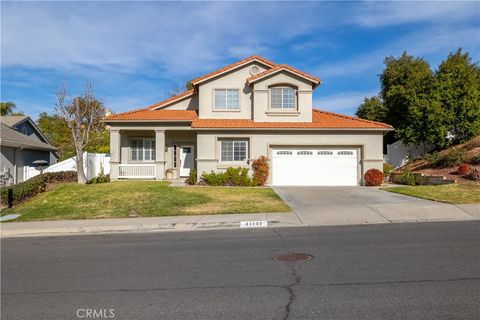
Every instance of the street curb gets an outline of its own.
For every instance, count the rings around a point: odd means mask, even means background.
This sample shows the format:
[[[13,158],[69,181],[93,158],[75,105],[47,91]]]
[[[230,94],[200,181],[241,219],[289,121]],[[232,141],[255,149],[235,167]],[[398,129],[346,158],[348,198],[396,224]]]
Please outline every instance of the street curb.
[[[85,235],[94,234],[136,233],[153,232],[190,231],[233,229],[255,229],[253,228],[240,228],[240,222],[200,222],[198,223],[172,223],[143,225],[105,226],[77,227],[75,228],[46,228],[42,230],[36,229],[8,230],[1,230],[0,239],[23,237],[65,236]],[[306,225],[277,221],[279,220],[268,221],[268,227],[301,227]]]

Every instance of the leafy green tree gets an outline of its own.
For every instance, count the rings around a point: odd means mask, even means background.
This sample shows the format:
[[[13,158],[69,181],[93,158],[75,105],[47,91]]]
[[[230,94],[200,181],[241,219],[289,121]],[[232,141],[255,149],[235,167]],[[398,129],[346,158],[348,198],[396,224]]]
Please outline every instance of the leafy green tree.
[[[360,118],[369,120],[374,121],[383,122],[387,122],[387,110],[382,101],[378,96],[374,96],[369,98],[366,97],[363,102],[358,108],[355,114]]]
[[[65,121],[56,114],[51,115],[44,112],[38,116],[37,124],[42,131],[54,146],[58,148],[61,157],[60,160],[64,160],[69,158],[75,156],[75,147],[71,135],[71,131]],[[109,132],[102,122],[97,129],[91,132],[90,140],[85,149],[85,151],[95,153],[109,153]]]
[[[14,112],[15,107],[16,109],[16,104],[13,102],[0,102],[0,114],[1,116],[14,115],[24,115],[24,113],[22,112]]]
[[[46,136],[50,141],[58,150],[61,157],[60,160],[64,160],[71,157],[75,156],[75,149],[71,137],[71,132],[66,123],[57,114],[50,115],[44,112],[38,116],[37,124],[40,129]]]
[[[472,63],[472,60],[468,53],[458,49],[455,53],[451,53],[440,65],[435,75],[435,88],[436,94],[448,120],[448,127],[447,131],[451,139],[450,143],[456,144],[464,142],[475,136],[480,134],[480,69],[477,63]]]
[[[447,144],[448,122],[445,111],[439,102],[434,85],[434,74],[427,61],[421,58],[416,58],[404,52],[400,58],[389,57],[385,59],[386,68],[380,76],[381,90],[380,94],[386,109],[386,122],[394,126],[395,130],[395,137],[407,144],[416,144],[427,143],[432,144],[439,148],[443,147]]]

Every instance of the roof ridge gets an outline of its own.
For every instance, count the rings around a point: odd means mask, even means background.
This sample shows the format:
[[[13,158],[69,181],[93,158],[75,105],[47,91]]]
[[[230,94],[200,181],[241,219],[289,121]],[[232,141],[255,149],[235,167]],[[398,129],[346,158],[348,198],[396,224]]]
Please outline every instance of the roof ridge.
[[[333,112],[315,108],[312,109],[313,112],[317,112],[329,114],[344,118],[373,124],[383,125],[390,128],[394,128],[391,125],[381,122],[374,121],[361,118],[354,116],[350,116]]]
[[[231,69],[237,66],[255,59],[260,61],[263,63],[272,67],[278,65],[274,62],[264,58],[258,55],[252,55],[250,56],[232,63],[218,69],[212,72],[210,72],[206,74],[195,78],[191,80],[191,83],[194,84],[202,80],[213,76],[217,74]]]

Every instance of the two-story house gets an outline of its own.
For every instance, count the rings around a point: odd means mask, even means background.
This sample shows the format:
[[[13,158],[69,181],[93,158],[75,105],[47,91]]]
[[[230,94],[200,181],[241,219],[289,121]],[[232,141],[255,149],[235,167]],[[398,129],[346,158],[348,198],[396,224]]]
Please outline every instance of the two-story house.
[[[199,176],[204,172],[224,170],[229,167],[249,167],[252,160],[265,156],[269,159],[270,169],[269,185],[334,186],[362,185],[364,172],[371,168],[382,170],[383,158],[382,147],[384,133],[393,129],[389,125],[315,109],[312,105],[312,93],[321,83],[320,79],[284,64],[277,64],[258,56],[252,56],[190,81],[192,89],[146,108],[109,116],[104,121],[109,124],[111,140],[111,179],[165,179],[167,170],[177,177],[187,177],[191,169],[196,168]]]

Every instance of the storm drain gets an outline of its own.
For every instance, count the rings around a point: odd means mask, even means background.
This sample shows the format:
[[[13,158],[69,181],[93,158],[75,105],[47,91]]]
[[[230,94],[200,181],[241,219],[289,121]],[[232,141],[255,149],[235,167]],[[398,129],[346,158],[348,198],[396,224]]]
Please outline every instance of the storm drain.
[[[301,253],[287,253],[289,254],[285,254],[274,256],[272,259],[276,261],[288,262],[303,261],[307,261],[312,259],[313,257],[312,255]]]

